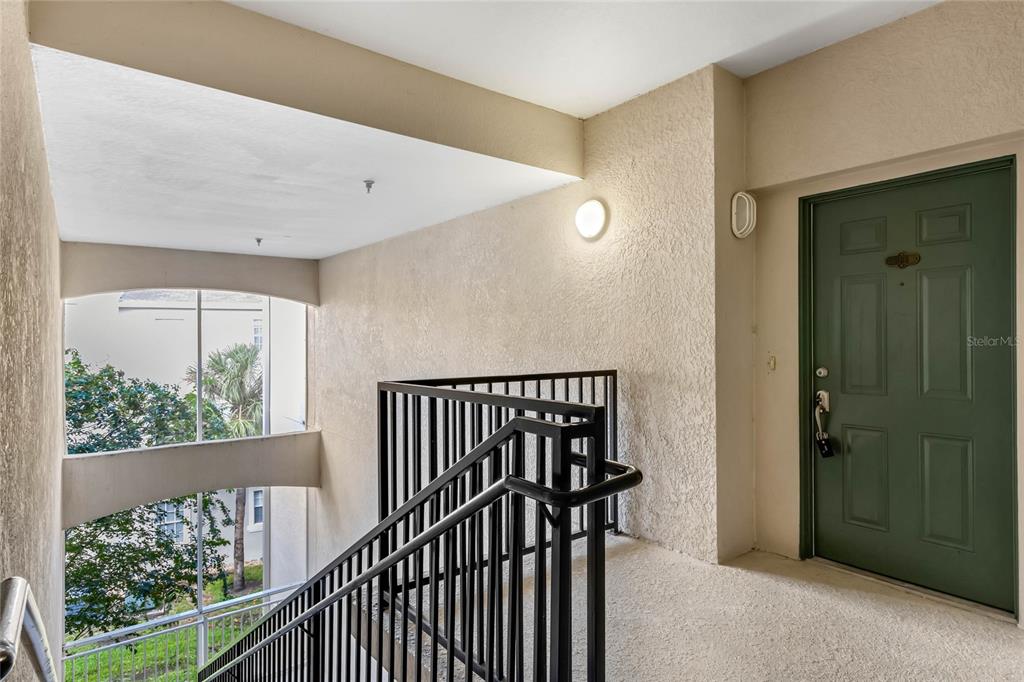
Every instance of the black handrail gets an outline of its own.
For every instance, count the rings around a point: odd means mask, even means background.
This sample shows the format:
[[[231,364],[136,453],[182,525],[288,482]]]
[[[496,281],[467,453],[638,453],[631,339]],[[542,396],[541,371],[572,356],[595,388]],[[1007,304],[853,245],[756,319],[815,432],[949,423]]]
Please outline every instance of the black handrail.
[[[408,679],[411,665],[418,680],[425,669],[437,680],[442,649],[449,681],[460,664],[471,678],[522,680],[524,670],[523,556],[534,551],[533,679],[568,680],[571,656],[570,543],[574,537],[587,537],[587,638],[588,680],[604,680],[604,531],[615,527],[605,500],[641,482],[640,472],[615,460],[607,439],[616,432],[608,414],[615,411],[615,372],[607,371],[563,375],[522,375],[488,391],[475,390],[481,378],[380,383],[381,521],[200,671],[199,680],[278,679],[301,682],[369,677],[375,657],[378,677],[386,669],[392,679]],[[526,540],[525,502],[536,505],[536,530],[529,546]],[[587,485],[573,486],[572,468],[585,468]],[[579,508],[578,532],[573,533],[573,508]],[[533,395],[527,395],[526,382],[535,381]],[[569,379],[577,381],[575,395],[571,395]],[[520,395],[509,395],[517,381]],[[425,654],[424,636],[432,641]],[[414,661],[408,644],[414,639]],[[542,381],[553,382],[542,392]]]
[[[354,591],[385,572],[472,516],[508,493],[515,493],[542,503],[562,508],[577,507],[635,487],[642,481],[642,474],[634,467],[606,461],[605,466],[620,472],[611,478],[583,489],[569,492],[557,491],[516,476],[506,476],[492,484],[481,493],[436,523],[365,572],[329,594],[282,627],[225,663],[210,676],[202,679],[209,679],[227,671],[242,660],[298,627]]]
[[[509,375],[489,375],[470,377],[438,378],[427,379],[407,380],[395,383],[431,386],[455,386],[528,382],[572,379],[613,377],[617,374],[616,370],[585,370],[581,371],[566,371],[542,373],[532,373]]]
[[[486,406],[556,415],[568,418],[593,419],[597,406],[584,403],[575,403],[542,398],[521,397],[494,393],[398,382],[380,382],[377,389],[382,392],[392,392],[431,398],[453,400],[472,403]]]

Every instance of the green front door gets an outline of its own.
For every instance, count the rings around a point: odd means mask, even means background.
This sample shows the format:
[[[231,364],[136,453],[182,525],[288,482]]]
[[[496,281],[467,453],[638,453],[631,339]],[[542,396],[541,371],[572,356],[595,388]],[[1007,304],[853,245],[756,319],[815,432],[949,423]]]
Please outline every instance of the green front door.
[[[810,216],[813,249],[812,352],[813,391],[827,390],[831,409],[825,423],[835,454],[825,458],[812,446],[815,555],[1013,612],[1015,605],[1015,550],[1013,172],[1011,159],[813,199]]]

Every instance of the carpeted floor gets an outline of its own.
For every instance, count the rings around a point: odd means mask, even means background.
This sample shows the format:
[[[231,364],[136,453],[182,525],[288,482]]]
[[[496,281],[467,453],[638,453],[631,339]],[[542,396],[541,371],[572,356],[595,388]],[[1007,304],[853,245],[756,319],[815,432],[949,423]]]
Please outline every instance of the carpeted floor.
[[[801,562],[754,551],[725,566],[708,565],[641,540],[608,538],[608,681],[738,680],[1024,680],[1024,631],[1013,624],[923,597],[889,585],[814,562]],[[583,586],[584,566],[580,560],[575,567],[575,614],[585,613]],[[585,679],[584,642],[576,641],[574,679]]]

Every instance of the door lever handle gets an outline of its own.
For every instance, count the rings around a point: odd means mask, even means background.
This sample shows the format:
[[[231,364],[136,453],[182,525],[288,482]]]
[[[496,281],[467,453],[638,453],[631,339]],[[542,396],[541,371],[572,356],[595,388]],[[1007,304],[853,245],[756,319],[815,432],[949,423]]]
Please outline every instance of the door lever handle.
[[[815,396],[814,416],[816,428],[815,437],[815,443],[822,457],[832,457],[835,453],[829,435],[825,429],[823,415],[830,413],[830,400],[829,392],[824,390],[818,390]]]

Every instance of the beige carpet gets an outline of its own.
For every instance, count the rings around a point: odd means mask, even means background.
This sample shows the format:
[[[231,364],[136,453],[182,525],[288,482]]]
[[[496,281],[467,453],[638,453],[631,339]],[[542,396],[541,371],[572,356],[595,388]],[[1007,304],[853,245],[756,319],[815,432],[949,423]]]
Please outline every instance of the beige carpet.
[[[652,544],[627,538],[608,538],[608,679],[612,681],[727,680],[1024,680],[1024,632],[1015,625],[955,607],[814,562],[801,562],[754,551],[723,567],[701,563]],[[574,593],[577,603],[574,614],[583,614],[583,564],[577,563]],[[585,658],[581,640],[576,645],[574,679],[585,680]]]

